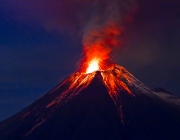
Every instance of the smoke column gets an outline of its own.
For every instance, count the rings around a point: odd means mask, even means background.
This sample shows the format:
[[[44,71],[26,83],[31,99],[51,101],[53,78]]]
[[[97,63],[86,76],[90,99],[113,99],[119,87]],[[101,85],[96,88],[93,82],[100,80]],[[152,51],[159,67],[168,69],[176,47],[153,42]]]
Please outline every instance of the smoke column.
[[[7,0],[4,4],[4,8],[2,10],[11,12],[17,20],[23,20],[23,22],[31,23],[33,21],[37,22],[49,31],[58,31],[64,33],[68,33],[74,36],[78,35],[82,38],[83,52],[84,57],[81,62],[85,64],[80,67],[86,68],[87,64],[86,63],[94,57],[99,57],[96,59],[100,59],[100,64],[109,63],[106,61],[110,61],[110,55],[113,49],[119,47],[122,42],[122,35],[127,26],[132,20],[133,16],[137,9],[137,5],[135,0],[67,0],[44,0],[34,1],[30,0],[22,1],[15,2],[11,0]]]
[[[111,63],[111,59],[110,54],[114,47],[119,47],[122,42],[121,39],[121,35],[127,24],[132,21],[132,17],[137,8],[134,1],[117,0],[107,1],[99,0],[94,2],[92,6],[92,11],[90,11],[91,14],[87,23],[83,29],[82,40],[84,58],[82,60],[84,70],[87,66],[87,62],[88,62],[95,58],[99,60],[102,69],[110,63]]]

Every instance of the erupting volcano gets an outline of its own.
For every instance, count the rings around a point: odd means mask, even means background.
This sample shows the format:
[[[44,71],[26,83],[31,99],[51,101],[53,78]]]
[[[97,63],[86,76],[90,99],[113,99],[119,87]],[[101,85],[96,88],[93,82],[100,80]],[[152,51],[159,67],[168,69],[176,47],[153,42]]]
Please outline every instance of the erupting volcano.
[[[111,48],[117,44],[116,37],[120,32],[111,26],[102,30],[98,33],[93,33],[93,37],[83,43],[84,47],[83,49],[84,57],[80,62],[80,66],[79,70],[71,75],[50,91],[25,109],[6,120],[0,123],[0,139],[5,140],[31,140],[38,139],[47,140],[54,139],[52,140],[65,139],[72,140],[79,139],[94,140],[101,139],[105,140],[116,139],[136,139],[140,140],[155,139],[159,140],[162,139],[179,139],[180,115],[180,99],[173,96],[161,88],[157,88],[153,90],[150,89],[138,80],[123,67],[113,63],[112,59],[110,59]]]
[[[36,139],[45,140],[56,140],[60,139],[65,140],[73,140],[77,139],[88,140],[92,140],[131,139],[136,139],[140,140],[149,139],[179,139],[180,115],[180,99],[173,96],[160,88],[153,90],[150,89],[138,80],[124,68],[114,63],[113,59],[111,57],[111,52],[119,43],[118,38],[122,30],[118,25],[117,22],[108,22],[99,28],[88,32],[83,38],[83,58],[80,62],[79,70],[71,75],[50,91],[25,109],[6,120],[0,123],[0,139],[5,140],[32,140]]]
[[[26,108],[9,118],[0,123],[0,140],[122,140],[178,140],[180,136],[180,98],[175,97],[169,92],[160,87],[151,90],[123,67],[116,64],[112,56],[112,51],[126,45],[123,40],[127,34],[123,32],[134,18],[135,13],[138,8],[137,2],[133,0],[76,0],[64,1],[38,1],[38,3],[28,1],[23,8],[18,7],[18,19],[21,19],[21,9],[26,20],[31,21],[26,17],[32,18],[36,14],[35,22],[29,22],[38,24],[34,29],[40,26],[42,21],[42,27],[37,31],[47,34],[50,30],[57,35],[56,30],[74,34],[78,29],[77,34],[82,36],[82,52],[83,56],[79,63],[79,69],[64,80],[54,88]],[[135,25],[142,25],[148,21],[144,22],[142,16],[135,16],[141,19],[136,21]],[[33,5],[33,12],[27,12],[25,8],[30,9],[29,5]],[[9,22],[6,17],[4,21],[13,26],[13,34],[14,32],[14,25]],[[52,36],[46,35],[53,41],[58,39],[52,39],[55,35]],[[41,40],[36,34],[35,42]],[[141,11],[150,11],[143,7]],[[26,26],[22,23],[23,31]],[[15,10],[11,5],[9,9]],[[43,41],[47,37],[43,35]],[[47,27],[47,31],[42,30]],[[134,27],[132,31],[137,31]],[[54,12],[54,16],[50,15]],[[45,41],[49,45],[49,41]],[[143,3],[148,5],[148,2]],[[50,6],[50,11],[47,10]],[[60,39],[60,44],[63,44]],[[33,14],[31,17],[29,13]],[[32,43],[39,45],[38,43]],[[53,45],[56,45],[56,41]]]
[[[151,90],[138,80],[124,68],[115,64],[108,64],[104,67],[101,66],[101,61],[97,57],[86,63],[86,69],[81,69],[75,73],[74,73],[53,89],[25,109],[6,120],[0,123],[0,139],[7,140],[21,140],[21,139],[25,140],[40,139],[47,140],[51,139],[55,140],[60,139],[89,139],[93,140],[100,139],[166,139],[179,139],[180,113],[180,99],[171,95],[161,88]]]

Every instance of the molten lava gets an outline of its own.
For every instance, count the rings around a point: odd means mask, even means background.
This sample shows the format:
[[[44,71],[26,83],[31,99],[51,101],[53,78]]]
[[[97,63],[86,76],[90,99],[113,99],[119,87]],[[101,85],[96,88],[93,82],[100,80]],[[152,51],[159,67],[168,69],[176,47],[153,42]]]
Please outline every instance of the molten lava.
[[[86,73],[81,72],[77,72],[73,74],[68,78],[65,81],[52,91],[50,92],[52,92],[63,86],[67,88],[56,98],[49,104],[47,105],[47,109],[48,108],[56,104],[61,106],[62,105],[68,101],[72,99],[80,93],[81,93],[81,91],[88,87],[88,86],[96,75],[96,74],[98,70],[99,75],[98,77],[99,79],[105,86],[106,87],[109,94],[116,106],[120,114],[120,116],[123,123],[123,116],[121,103],[119,102],[121,99],[121,92],[125,92],[130,95],[133,96],[135,96],[131,91],[129,88],[131,85],[131,80],[132,82],[135,78],[127,71],[122,67],[117,65],[114,65],[105,70],[100,70],[98,63],[98,60],[95,59],[89,63],[89,66]]]
[[[95,71],[100,70],[99,61],[99,60],[95,58],[95,60],[94,58],[91,62],[90,60],[88,67],[86,71],[87,75],[89,73],[91,73]]]
[[[97,72],[99,80],[104,84],[105,88],[106,87],[109,94],[112,99],[117,107],[120,113],[121,111],[122,112],[122,108],[120,103],[119,103],[121,91],[125,92],[130,95],[133,95],[130,89],[129,88],[131,84],[131,78],[129,78],[130,74],[129,76],[122,67],[116,65],[112,65],[112,60],[110,56],[112,49],[118,46],[119,42],[118,38],[121,32],[121,29],[114,23],[107,23],[101,28],[95,29],[91,31],[83,37],[82,44],[83,42],[83,54],[84,56],[82,60],[81,59],[80,67],[79,71],[73,74],[63,82],[60,86],[53,90],[55,90],[61,87],[62,86],[66,88],[60,95],[49,104],[47,105],[47,109],[48,108],[56,104],[61,105],[62,105],[73,98],[73,97],[78,95],[83,90],[88,87],[88,86],[96,75]],[[122,113],[119,115],[123,116]]]

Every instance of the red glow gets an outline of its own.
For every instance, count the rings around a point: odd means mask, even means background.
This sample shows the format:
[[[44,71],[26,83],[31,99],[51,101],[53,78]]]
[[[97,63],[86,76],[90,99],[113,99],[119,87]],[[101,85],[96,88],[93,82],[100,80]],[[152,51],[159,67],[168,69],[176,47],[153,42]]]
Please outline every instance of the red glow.
[[[116,25],[111,23],[112,24],[109,24],[103,28],[95,30],[92,31],[83,38],[83,51],[84,57],[81,61],[80,70],[76,73],[72,75],[61,84],[67,84],[67,88],[63,93],[47,106],[47,108],[57,103],[59,103],[63,104],[69,100],[73,97],[77,95],[90,84],[96,74],[95,71],[100,71],[100,76],[101,76],[100,80],[105,86],[110,96],[114,102],[120,112],[121,116],[123,116],[122,113],[122,108],[121,108],[119,103],[120,95],[121,91],[124,91],[129,94],[132,95],[130,88],[129,90],[129,86],[131,83],[131,78],[127,74],[124,69],[112,63],[113,62],[110,56],[111,50],[119,44],[118,37],[122,30],[119,29]]]
[[[131,91],[129,88],[132,83],[131,82],[134,78],[131,74],[127,72],[124,68],[116,65],[114,65],[105,70],[99,70],[98,61],[95,60],[97,59],[93,59],[88,68],[86,73],[78,72],[73,74],[68,78],[59,86],[55,89],[53,90],[56,90],[62,86],[66,85],[64,86],[68,87],[56,98],[49,104],[46,107],[48,108],[58,103],[59,105],[63,105],[65,103],[69,100],[78,95],[83,90],[88,87],[88,86],[91,82],[97,73],[93,71],[95,71],[98,70],[100,75],[102,78],[99,79],[105,86],[110,96],[117,108],[120,114],[121,120],[123,123],[123,113],[121,103],[119,102],[121,99],[121,91],[126,93],[132,96],[135,96]]]
[[[112,50],[117,46],[119,46],[119,38],[118,38],[122,31],[115,23],[107,23],[107,24],[99,29],[98,27],[96,30],[96,28],[90,31],[85,34],[82,41],[83,45],[83,51],[84,57],[81,62],[81,71],[85,73],[89,73],[98,70],[106,70],[112,64],[112,60],[110,56]]]
[[[93,60],[89,62],[88,69],[87,67],[86,73],[91,73],[95,71],[100,70],[99,64],[99,60],[95,58],[94,60],[93,58]]]
[[[82,61],[81,64],[81,71],[87,73],[88,73],[98,70],[102,70],[106,69],[109,65],[109,62],[107,62],[111,59],[109,57],[110,49],[106,47],[105,48],[102,44],[98,43],[100,44],[96,43],[98,44],[93,44],[92,46],[84,47],[84,52],[85,56]]]

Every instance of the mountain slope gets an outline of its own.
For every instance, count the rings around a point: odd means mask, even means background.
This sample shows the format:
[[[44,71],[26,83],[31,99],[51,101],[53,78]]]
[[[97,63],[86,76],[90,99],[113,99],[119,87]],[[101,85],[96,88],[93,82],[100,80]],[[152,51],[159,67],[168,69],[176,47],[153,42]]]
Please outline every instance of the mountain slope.
[[[126,70],[123,67],[115,66],[111,69],[106,71],[99,71],[89,74],[84,75],[77,73],[73,74],[52,90],[36,101],[31,105],[19,113],[0,123],[0,139],[5,140],[23,139],[24,140],[40,139],[47,140],[51,139],[55,140],[60,139],[90,139],[88,140],[97,139],[136,139],[140,140],[147,139],[178,139],[180,130],[180,105],[172,101],[171,98],[164,100],[164,96],[160,95],[156,92],[151,90],[138,80]]]

